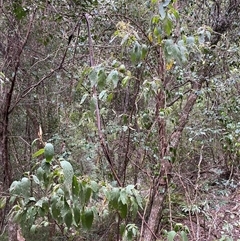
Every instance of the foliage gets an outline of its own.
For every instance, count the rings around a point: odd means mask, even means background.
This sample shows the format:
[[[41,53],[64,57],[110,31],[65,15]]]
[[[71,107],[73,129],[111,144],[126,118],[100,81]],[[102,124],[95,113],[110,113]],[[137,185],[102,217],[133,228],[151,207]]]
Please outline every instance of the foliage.
[[[108,213],[115,213],[124,226],[125,221],[128,216],[135,217],[139,208],[142,208],[142,200],[138,192],[133,185],[129,185],[124,188],[113,187],[109,183],[102,181],[96,182],[87,176],[75,177],[71,163],[61,158],[54,160],[52,156],[49,160],[45,159],[35,166],[31,172],[26,172],[24,177],[19,181],[14,181],[11,185],[10,189],[11,199],[11,203],[15,203],[12,209],[11,214],[16,221],[33,233],[40,227],[46,227],[57,224],[66,236],[68,229],[74,230],[79,233],[79,229],[90,230],[94,222],[97,226],[97,222],[105,218]],[[129,240],[137,235],[138,227],[127,224],[122,233],[124,237],[128,237]],[[45,147],[49,148],[50,142]]]
[[[0,121],[0,152],[3,162],[3,172],[0,181],[4,188],[0,206],[9,211],[7,190],[13,180],[10,190],[13,208],[11,214],[20,223],[27,223],[26,231],[39,231],[42,226],[51,233],[59,232],[67,238],[88,235],[103,239],[108,235],[110,240],[115,240],[121,236],[124,241],[139,238],[145,241],[151,239],[183,239],[200,240],[201,233],[208,232],[209,239],[221,239],[214,217],[208,214],[215,212],[212,197],[218,201],[225,196],[231,199],[239,181],[239,96],[239,5],[239,0],[201,1],[152,0],[92,1],[65,0],[61,1],[6,1],[0,9],[0,38],[4,40],[0,45]],[[222,239],[235,236],[226,228],[222,227]],[[188,229],[178,223],[189,223]],[[140,196],[144,197],[146,206],[142,204]],[[210,227],[207,232],[200,223]],[[32,146],[28,144],[38,135]],[[42,139],[48,139],[49,143],[44,143]],[[39,124],[44,130],[39,131]],[[196,218],[197,228],[193,223]],[[57,231],[52,229],[57,225]]]

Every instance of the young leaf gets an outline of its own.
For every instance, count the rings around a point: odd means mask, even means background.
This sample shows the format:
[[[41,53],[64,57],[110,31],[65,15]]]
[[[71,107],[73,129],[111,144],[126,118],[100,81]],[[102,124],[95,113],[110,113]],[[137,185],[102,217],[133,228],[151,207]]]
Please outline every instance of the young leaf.
[[[31,156],[34,158],[35,158],[43,154],[44,152],[44,148],[40,149]]]

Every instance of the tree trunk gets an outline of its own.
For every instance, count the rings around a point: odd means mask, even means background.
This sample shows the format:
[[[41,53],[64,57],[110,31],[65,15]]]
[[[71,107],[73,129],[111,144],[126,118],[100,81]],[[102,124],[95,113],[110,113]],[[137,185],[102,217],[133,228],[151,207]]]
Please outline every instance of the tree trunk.
[[[162,214],[163,208],[167,193],[168,184],[171,180],[172,165],[168,159],[163,157],[173,156],[172,150],[176,150],[180,141],[183,130],[186,125],[188,121],[189,115],[196,101],[197,97],[197,91],[201,89],[203,80],[198,82],[194,82],[192,85],[192,90],[188,97],[185,105],[179,118],[178,125],[169,137],[165,136],[159,136],[160,143],[164,139],[170,139],[165,152],[160,164],[161,166],[160,172],[158,176],[155,180],[153,186],[149,203],[149,215],[147,225],[144,230],[143,241],[152,241],[156,240],[157,235]]]

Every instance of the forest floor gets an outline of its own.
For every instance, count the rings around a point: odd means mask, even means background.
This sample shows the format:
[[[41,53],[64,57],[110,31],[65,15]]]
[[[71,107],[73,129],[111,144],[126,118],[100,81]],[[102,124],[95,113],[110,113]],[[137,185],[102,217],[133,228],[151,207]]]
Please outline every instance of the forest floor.
[[[199,172],[192,176],[187,173],[179,175],[180,172],[176,173],[175,179],[174,183],[179,183],[175,189],[179,191],[175,195],[176,199],[175,206],[173,205],[172,213],[177,213],[181,215],[174,220],[174,216],[172,219],[176,226],[176,222],[182,224],[180,230],[188,230],[188,235],[189,241],[240,241],[240,175],[236,173],[229,178],[229,173],[225,173],[218,170],[205,169],[208,171]],[[178,195],[182,196],[183,201],[181,204],[181,199]],[[174,203],[174,194],[172,203]]]

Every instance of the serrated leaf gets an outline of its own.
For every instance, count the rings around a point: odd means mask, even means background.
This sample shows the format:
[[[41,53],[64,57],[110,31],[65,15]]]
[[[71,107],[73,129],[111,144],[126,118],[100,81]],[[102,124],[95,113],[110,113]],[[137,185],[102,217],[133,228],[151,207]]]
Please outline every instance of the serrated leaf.
[[[94,215],[92,210],[86,210],[82,215],[82,222],[83,228],[87,229],[88,231],[91,227],[93,222]]]
[[[126,192],[131,195],[132,195],[132,190],[134,189],[134,185],[128,185],[126,188]]]
[[[43,154],[44,152],[44,148],[40,149],[31,156],[34,158],[35,158]]]

